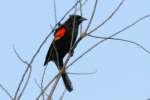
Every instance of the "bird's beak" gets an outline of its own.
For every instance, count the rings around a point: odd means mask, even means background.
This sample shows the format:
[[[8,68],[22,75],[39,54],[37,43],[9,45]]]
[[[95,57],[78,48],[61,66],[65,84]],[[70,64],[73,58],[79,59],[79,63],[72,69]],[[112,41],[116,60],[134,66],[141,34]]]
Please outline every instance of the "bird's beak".
[[[87,20],[87,19],[82,17],[81,21],[83,21]]]

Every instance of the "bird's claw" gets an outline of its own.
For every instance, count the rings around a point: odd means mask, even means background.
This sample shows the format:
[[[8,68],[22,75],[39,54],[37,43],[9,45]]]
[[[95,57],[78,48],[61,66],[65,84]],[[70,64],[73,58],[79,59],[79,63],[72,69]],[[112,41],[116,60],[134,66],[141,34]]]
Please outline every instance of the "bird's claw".
[[[71,58],[74,54],[74,50],[71,50],[70,54]]]

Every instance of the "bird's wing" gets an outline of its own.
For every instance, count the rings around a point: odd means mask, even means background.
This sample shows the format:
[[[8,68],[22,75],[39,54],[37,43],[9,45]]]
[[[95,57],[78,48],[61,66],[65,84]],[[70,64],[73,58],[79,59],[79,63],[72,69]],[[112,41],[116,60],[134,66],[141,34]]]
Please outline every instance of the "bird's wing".
[[[67,31],[65,26],[61,26],[63,27],[59,27],[58,30],[57,28],[54,34],[54,39],[55,41],[60,39],[64,36],[66,31]]]

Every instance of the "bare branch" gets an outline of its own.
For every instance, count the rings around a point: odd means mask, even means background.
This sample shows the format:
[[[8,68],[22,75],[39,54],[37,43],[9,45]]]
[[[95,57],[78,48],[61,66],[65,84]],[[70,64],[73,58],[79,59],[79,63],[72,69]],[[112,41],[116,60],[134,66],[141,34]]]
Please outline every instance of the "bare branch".
[[[27,65],[28,65],[28,62],[22,59],[21,57],[15,48],[15,45],[13,45],[13,50],[15,53],[18,59],[23,63]]]
[[[73,28],[71,34],[71,42],[69,52],[69,54],[71,54],[72,48],[74,37],[75,28],[76,18],[74,17],[73,21],[72,25],[73,23]],[[74,15],[77,13],[77,5],[75,8]]]
[[[42,89],[40,90],[43,91],[43,84],[45,75],[47,68],[47,64],[46,67],[45,67],[42,75],[41,84],[40,84]],[[44,94],[42,95],[43,99],[44,100],[45,100]]]
[[[139,47],[143,50],[149,54],[150,54],[150,51],[145,48],[145,47],[140,44],[129,40],[117,38],[112,38],[102,37],[98,36],[88,35],[88,36],[101,39],[106,39],[113,40],[117,40],[130,43],[135,45]]]
[[[88,34],[92,33],[98,29],[102,26],[107,22],[109,21],[107,20],[109,20],[114,16],[112,15],[116,15],[115,14],[123,4],[125,0],[122,0],[115,10],[112,12],[110,16],[99,25],[95,28],[89,32],[88,33]]]
[[[66,73],[73,75],[90,75],[98,73],[97,72],[97,70],[94,70],[96,71],[85,73],[80,73],[68,72]]]
[[[55,24],[57,24],[57,13],[56,4],[56,0],[53,0],[54,4],[53,3],[54,7],[54,12]]]
[[[54,82],[54,83],[48,97],[47,100],[51,100],[53,94],[59,81],[60,77],[60,75],[59,75]]]
[[[20,99],[22,96],[29,82],[30,76],[31,78],[32,66],[29,64],[27,69],[30,69],[29,72],[27,79],[19,95],[17,99],[17,100],[21,100]],[[25,73],[24,74],[25,76]],[[23,80],[22,81],[23,83]]]
[[[31,60],[26,69],[21,78],[21,80],[15,93],[15,100],[21,87],[25,77],[29,69],[30,69],[29,74],[27,78],[26,82],[26,86],[25,86],[24,87],[22,91],[19,95],[20,95],[19,98],[21,97],[23,93],[26,88],[26,87],[27,86],[31,75],[32,70],[31,72],[31,66],[35,58],[38,54],[40,51],[42,47],[46,42],[49,37],[54,31],[54,28],[46,37],[39,47],[36,52],[33,56]]]
[[[50,23],[50,28],[53,29],[53,27]]]
[[[64,96],[66,92],[66,90],[65,88],[59,100],[63,100]]]
[[[38,83],[37,80],[34,80],[36,84],[41,91],[43,91],[43,87],[42,89],[41,87]],[[45,90],[44,93],[47,97],[48,95]],[[44,98],[44,100],[45,100],[45,99]]]
[[[13,49],[17,57],[20,61],[28,66],[28,67],[26,70],[25,69],[25,73],[24,73],[22,78],[19,84],[15,94],[14,99],[18,98],[17,97],[17,95],[19,91],[24,80],[24,78],[26,75],[26,74],[28,71],[29,66],[28,65],[30,64],[26,61],[25,60],[24,61],[16,50],[14,45],[13,44]]]
[[[94,8],[93,9],[90,20],[84,33],[82,37],[85,36],[93,20],[96,10],[97,4],[98,4],[98,0],[95,0]]]
[[[1,89],[6,93],[11,100],[15,100],[13,98],[7,89],[1,84],[0,85]]]
[[[79,7],[80,11],[80,15],[83,16],[82,8],[82,4],[81,0],[79,0],[80,3]],[[80,29],[80,33],[82,33],[82,24],[81,22]]]
[[[23,74],[18,86],[16,91],[15,94],[14,99],[16,100],[18,93],[20,90],[22,84],[27,73],[30,68],[30,74],[31,72],[31,66],[28,65],[24,73]],[[30,76],[29,74],[28,76]]]
[[[88,2],[88,0],[84,0],[84,2],[82,3],[83,0],[78,0],[79,4],[79,8],[77,8],[77,12],[79,10],[80,11],[84,5]]]
[[[75,7],[79,4],[77,3],[81,3],[78,1],[66,12],[59,22],[59,23],[57,23],[58,25],[63,19],[64,21],[64,19]]]
[[[36,100],[40,100],[39,99],[41,96],[47,89],[55,80],[60,74],[60,73],[56,75],[55,76],[48,84],[47,84],[43,90],[44,91],[40,91],[42,92],[37,96]]]

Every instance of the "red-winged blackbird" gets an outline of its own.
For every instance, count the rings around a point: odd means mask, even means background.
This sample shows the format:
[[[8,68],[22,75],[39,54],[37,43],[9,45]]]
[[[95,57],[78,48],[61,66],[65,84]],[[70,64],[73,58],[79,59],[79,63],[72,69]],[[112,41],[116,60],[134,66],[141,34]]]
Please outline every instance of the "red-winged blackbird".
[[[70,15],[69,19],[57,28],[54,33],[54,39],[51,44],[46,57],[44,65],[47,65],[49,61],[53,61],[56,65],[59,70],[61,70],[62,67],[63,69],[63,59],[65,56],[70,50],[70,49],[74,44],[77,38],[79,25],[85,20],[86,20],[86,19],[78,15]],[[73,89],[72,84],[66,72],[65,71],[61,74],[62,76],[62,78],[65,86],[68,91],[71,92]],[[73,53],[73,50],[72,51]]]

